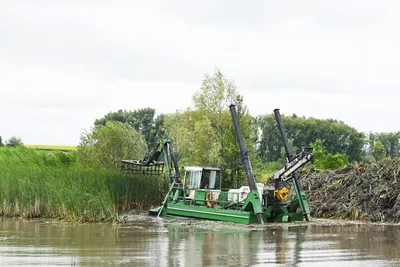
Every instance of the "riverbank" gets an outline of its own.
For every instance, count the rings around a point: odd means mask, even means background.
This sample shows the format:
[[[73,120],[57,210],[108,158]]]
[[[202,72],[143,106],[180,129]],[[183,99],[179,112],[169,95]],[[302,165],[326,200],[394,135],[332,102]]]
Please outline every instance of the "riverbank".
[[[6,217],[66,219],[71,222],[94,222],[107,221],[118,222],[120,219],[118,214],[125,211],[144,210],[153,205],[159,205],[162,201],[167,188],[163,177],[147,176],[128,176],[116,171],[110,171],[103,169],[89,169],[79,167],[76,162],[76,151],[65,152],[59,151],[45,151],[23,148],[12,148],[0,147],[0,215]],[[347,167],[334,171],[326,171],[306,170],[301,173],[301,180],[309,202],[312,216],[318,218],[345,219],[372,222],[382,222],[397,223],[400,219],[400,185],[397,181],[400,174],[400,159],[394,159],[381,162],[368,166],[362,164]]]
[[[7,217],[36,218],[52,218],[65,219],[71,222],[81,222],[118,221],[118,212],[159,204],[162,200],[164,192],[163,177],[155,177],[139,176],[135,177],[127,176],[119,172],[102,169],[89,169],[79,167],[76,162],[76,152],[46,151],[24,148],[11,148],[1,147],[0,152],[0,215]]]

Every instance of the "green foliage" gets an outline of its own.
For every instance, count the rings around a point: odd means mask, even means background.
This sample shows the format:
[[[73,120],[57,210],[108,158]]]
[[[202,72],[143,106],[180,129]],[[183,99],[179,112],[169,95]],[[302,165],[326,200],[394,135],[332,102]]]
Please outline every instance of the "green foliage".
[[[372,156],[373,156],[376,161],[378,161],[382,160],[386,158],[385,147],[381,141],[376,141],[373,146]]]
[[[313,148],[314,158],[314,167],[317,169],[329,169],[331,170],[340,168],[349,164],[348,156],[343,154],[337,153],[333,154],[328,152],[326,148],[322,145],[322,141],[318,139],[313,143],[311,143],[311,147]]]
[[[0,135],[0,147],[4,146],[3,142],[2,141],[2,137]]]
[[[225,77],[217,67],[212,75],[206,74],[202,82],[202,85],[199,91],[194,94],[193,99],[194,105],[197,110],[204,110],[213,114],[221,115],[225,110],[226,112],[228,106],[236,102],[239,96],[236,90],[237,90],[233,80],[230,80]]]
[[[14,136],[12,136],[12,138],[11,136],[7,142],[6,140],[6,145],[12,147],[22,146],[23,144],[22,139],[18,137]]]
[[[161,114],[155,117],[155,109],[151,108],[144,108],[142,109],[137,109],[133,111],[121,110],[116,111],[118,112],[110,112],[100,119],[94,121],[95,126],[106,125],[107,122],[120,122],[131,126],[136,129],[139,133],[143,135],[146,141],[147,147],[150,150],[156,146],[159,139],[163,137],[163,130],[162,128],[165,115]]]
[[[331,119],[327,120],[299,117],[295,115],[289,116],[282,115],[283,123],[287,132],[288,139],[293,143],[294,150],[308,146],[317,139],[320,139],[327,151],[334,154],[338,153],[348,155],[350,161],[357,161],[361,159],[364,142],[364,135],[353,128],[343,123]],[[259,141],[258,154],[265,161],[276,161],[280,156],[280,152],[283,146],[283,142],[281,137],[273,114],[258,117],[258,124],[261,130],[261,137]]]
[[[393,158],[400,156],[400,130],[399,132],[385,133],[369,133],[366,148],[366,155],[372,155],[377,162],[388,157]]]
[[[265,182],[269,180],[272,176],[284,166],[284,161],[263,162],[259,157],[255,156],[251,157],[251,161],[255,178],[257,182]]]
[[[181,164],[184,165],[217,166],[221,164],[221,160],[219,156],[219,152],[220,148],[217,142],[217,134],[210,121],[201,111],[194,111],[188,110],[184,112],[172,114],[167,116],[165,122],[165,126],[168,132],[168,136],[172,137],[174,150],[178,155]]]
[[[62,152],[64,151],[45,151],[34,149],[26,148],[22,146],[16,147],[4,147],[0,148],[0,164],[13,166],[17,164],[18,165],[29,165],[42,168],[49,167],[64,167],[76,164],[77,159],[77,155],[76,151]]]
[[[81,136],[81,141],[78,147],[78,160],[81,166],[95,168],[105,168],[115,170],[119,170],[121,161],[123,159],[142,159],[147,151],[145,141],[142,135],[137,132],[134,128],[126,124],[119,122],[114,122],[110,121],[103,125],[93,128],[91,132],[84,132]]]
[[[163,177],[128,176],[116,171],[111,171],[103,169],[90,169],[78,167],[76,163],[76,152],[59,152],[38,150],[21,147],[16,148],[2,147],[0,151],[0,171],[1,175],[0,184],[0,208],[3,212],[3,216],[16,216],[26,218],[42,217],[51,218],[62,218],[72,222],[116,221],[118,217],[118,212],[129,209],[146,207],[160,203],[165,192],[165,185]]]
[[[223,183],[223,187],[232,187],[230,186],[238,187],[244,184],[246,176],[243,167],[243,162],[241,161],[240,150],[239,146],[236,141],[236,135],[230,113],[227,112],[224,120],[225,126],[224,134],[221,138],[222,147],[221,152],[221,156],[223,159],[223,164],[222,166],[225,171],[225,180]],[[254,152],[254,147],[257,136],[257,130],[254,121],[243,104],[241,98],[236,103],[236,107],[240,126],[242,133],[245,146],[249,154],[251,160],[255,161]],[[254,172],[258,171],[253,167]]]
[[[167,181],[163,175],[157,176],[135,175],[123,175],[119,173],[118,175],[108,177],[105,181],[106,186],[110,193],[111,199],[119,211],[129,211],[133,209],[139,209],[139,210],[153,206],[160,205],[162,202],[165,195],[169,188]]]
[[[236,104],[236,108],[247,149],[251,152],[257,135],[252,119],[243,103],[243,99],[236,91],[236,87],[232,81],[228,79],[217,69],[212,75],[206,74],[201,86],[200,90],[196,92],[193,98],[194,109],[189,109],[183,112],[168,115],[165,120],[165,128],[168,135],[172,139],[175,150],[179,155],[181,165],[219,166],[223,168],[224,174],[223,187],[228,186],[237,186],[243,184],[245,175],[243,173],[241,160],[240,162],[239,148],[236,143],[236,138],[232,121],[229,109],[229,104]]]

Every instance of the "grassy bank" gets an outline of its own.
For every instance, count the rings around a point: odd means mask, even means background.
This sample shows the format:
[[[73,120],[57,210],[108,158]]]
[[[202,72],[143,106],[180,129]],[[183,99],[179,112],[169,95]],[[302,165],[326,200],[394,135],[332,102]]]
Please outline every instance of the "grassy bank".
[[[162,177],[130,177],[117,172],[100,169],[86,169],[78,167],[76,163],[76,152],[45,151],[23,148],[9,148],[1,147],[0,152],[0,211],[3,216],[18,216],[26,218],[42,217],[55,218],[62,218],[75,222],[114,221],[118,219],[118,211],[129,210],[135,208],[140,208],[156,204],[161,202],[164,186]]]

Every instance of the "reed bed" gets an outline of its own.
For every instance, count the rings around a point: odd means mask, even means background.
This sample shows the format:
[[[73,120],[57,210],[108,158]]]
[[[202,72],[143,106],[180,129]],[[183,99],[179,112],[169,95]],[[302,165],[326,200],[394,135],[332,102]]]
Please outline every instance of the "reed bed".
[[[88,169],[77,166],[76,159],[76,152],[46,151],[24,148],[9,148],[1,147],[0,152],[0,215],[4,216],[30,218],[61,218],[73,222],[84,222],[117,221],[119,211],[144,208],[161,202],[163,193],[166,189],[163,177],[129,176],[118,172],[101,169]]]

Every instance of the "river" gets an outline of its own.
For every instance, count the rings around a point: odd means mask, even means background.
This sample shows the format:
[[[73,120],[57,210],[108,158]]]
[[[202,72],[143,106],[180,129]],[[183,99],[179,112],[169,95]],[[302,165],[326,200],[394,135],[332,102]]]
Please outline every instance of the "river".
[[[376,225],[337,221],[316,220],[310,223],[282,224],[262,226],[248,226],[236,224],[175,218],[160,219],[146,216],[130,215],[125,217],[126,221],[119,224],[70,224],[58,221],[9,219],[0,219],[0,266],[304,266],[308,267],[317,266],[329,267],[346,266],[400,266],[400,225]]]

